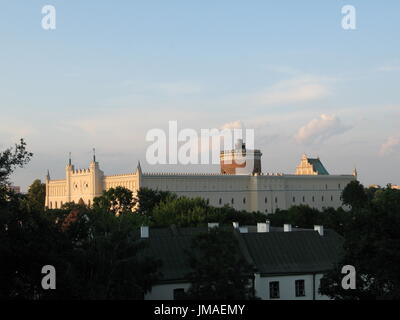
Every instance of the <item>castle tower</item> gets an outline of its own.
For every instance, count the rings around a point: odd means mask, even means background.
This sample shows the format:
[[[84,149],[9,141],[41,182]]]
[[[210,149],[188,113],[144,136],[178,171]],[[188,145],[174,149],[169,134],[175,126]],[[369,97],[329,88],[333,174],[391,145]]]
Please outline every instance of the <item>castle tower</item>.
[[[93,160],[90,162],[89,169],[91,180],[91,185],[90,183],[91,189],[91,196],[93,200],[96,197],[101,196],[103,189],[103,181],[104,175],[103,171],[100,170],[99,164],[96,160],[95,150],[93,147]]]
[[[260,150],[246,150],[246,144],[240,138],[235,145],[235,149],[231,150],[221,151],[220,156],[220,164],[221,174],[240,175],[257,174],[261,174],[261,158],[262,154]]]

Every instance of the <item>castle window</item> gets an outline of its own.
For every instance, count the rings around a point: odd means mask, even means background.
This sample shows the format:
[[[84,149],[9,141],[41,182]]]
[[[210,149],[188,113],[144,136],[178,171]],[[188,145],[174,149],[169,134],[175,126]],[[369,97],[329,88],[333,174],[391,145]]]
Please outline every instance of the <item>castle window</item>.
[[[304,203],[305,201],[305,197],[304,195],[302,199],[303,201]]]
[[[50,209],[52,209],[52,202],[50,202]]]
[[[60,207],[61,208],[63,206],[63,202],[61,200]]]
[[[268,201],[267,197],[265,197],[265,203],[269,202]]]
[[[275,203],[277,203],[278,202],[278,198],[276,196],[275,198]]]
[[[247,203],[246,202],[246,198],[243,198],[243,204]]]
[[[341,185],[339,183],[338,185],[338,189],[341,189]]]
[[[333,201],[333,196],[331,196],[331,201]]]
[[[326,184],[325,188],[326,186],[326,190],[328,190],[328,185]]]
[[[221,206],[222,202],[222,198],[219,198],[219,203]]]
[[[292,200],[293,200],[293,202],[294,204],[296,200],[294,196]]]
[[[268,213],[268,209],[265,209],[265,212]]]
[[[211,202],[210,201],[208,197],[206,201],[207,205]]]
[[[313,195],[312,199],[313,203],[315,201],[315,197]]]
[[[324,200],[324,196],[323,195],[321,199],[323,203]]]
[[[231,199],[231,204],[234,204],[234,198]]]
[[[57,202],[55,202],[55,209],[57,209]]]

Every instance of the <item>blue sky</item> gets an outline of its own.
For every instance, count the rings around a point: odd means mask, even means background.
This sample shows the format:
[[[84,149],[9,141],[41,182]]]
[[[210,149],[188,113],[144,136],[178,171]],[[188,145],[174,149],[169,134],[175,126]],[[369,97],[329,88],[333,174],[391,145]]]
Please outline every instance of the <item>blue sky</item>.
[[[146,171],[214,171],[218,168],[173,166],[153,167],[145,163],[145,152],[150,143],[145,141],[146,132],[153,128],[166,128],[169,120],[179,120],[179,128],[219,128],[232,122],[256,130],[256,146],[263,151],[263,172],[293,172],[303,152],[320,157],[331,173],[349,174],[356,165],[363,184],[400,184],[398,165],[400,158],[400,84],[399,2],[367,0],[293,1],[227,1],[163,0],[156,1],[0,0],[0,108],[1,112],[0,145],[1,150],[24,137],[35,155],[31,163],[13,176],[13,182],[26,188],[34,178],[43,178],[48,168],[53,178],[62,178],[69,150],[73,153],[73,159],[78,167],[87,167],[92,147],[96,147],[101,166],[107,174],[133,171],[139,159]],[[57,9],[57,30],[46,31],[41,28],[41,8],[48,3]],[[357,9],[357,30],[341,29],[341,7],[350,4]]]

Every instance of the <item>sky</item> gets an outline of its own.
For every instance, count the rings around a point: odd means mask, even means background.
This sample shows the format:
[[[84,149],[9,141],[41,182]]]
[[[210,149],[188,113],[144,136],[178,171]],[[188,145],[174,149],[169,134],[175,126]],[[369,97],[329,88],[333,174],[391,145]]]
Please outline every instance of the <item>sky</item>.
[[[154,128],[168,129],[168,121],[178,121],[178,129],[241,127],[255,130],[255,146],[263,152],[262,171],[293,173],[303,153],[320,158],[331,174],[351,174],[355,166],[362,184],[400,184],[400,41],[400,2],[396,0],[332,0],[328,1],[312,0],[249,1],[229,0],[148,0],[144,1],[72,0],[0,0],[0,151],[24,138],[34,155],[30,163],[12,176],[13,183],[25,190],[36,177],[43,180],[48,169],[53,179],[63,179],[69,151],[77,168],[87,168],[95,146],[97,159],[106,175],[133,172],[139,160],[144,171],[198,172],[218,172],[218,166],[192,165],[149,165],[145,155],[150,143],[145,135]],[[56,10],[56,30],[42,29],[42,8],[52,4]],[[356,10],[356,30],[342,29],[343,5],[352,5]]]

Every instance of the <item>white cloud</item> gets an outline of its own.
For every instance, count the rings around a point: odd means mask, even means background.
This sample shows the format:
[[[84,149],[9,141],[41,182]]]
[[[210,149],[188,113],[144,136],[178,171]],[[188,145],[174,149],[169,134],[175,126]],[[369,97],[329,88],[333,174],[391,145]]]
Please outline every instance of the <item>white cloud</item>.
[[[381,148],[379,154],[382,156],[384,156],[400,150],[400,137],[398,136],[390,136],[392,137],[388,137],[386,141],[381,145]]]
[[[340,119],[333,115],[321,114],[319,118],[314,119],[298,130],[294,137],[298,143],[307,144],[320,143],[329,138],[347,131],[350,127],[343,124]]]
[[[277,105],[311,101],[320,99],[328,95],[330,91],[323,79],[308,76],[282,81],[268,88],[255,96],[255,102],[266,105]]]
[[[226,123],[221,126],[222,131],[224,129],[243,129],[244,127],[242,121],[233,121],[235,122]]]
[[[385,65],[378,68],[377,70],[383,72],[389,72],[400,71],[400,65],[393,64],[391,65]]]

